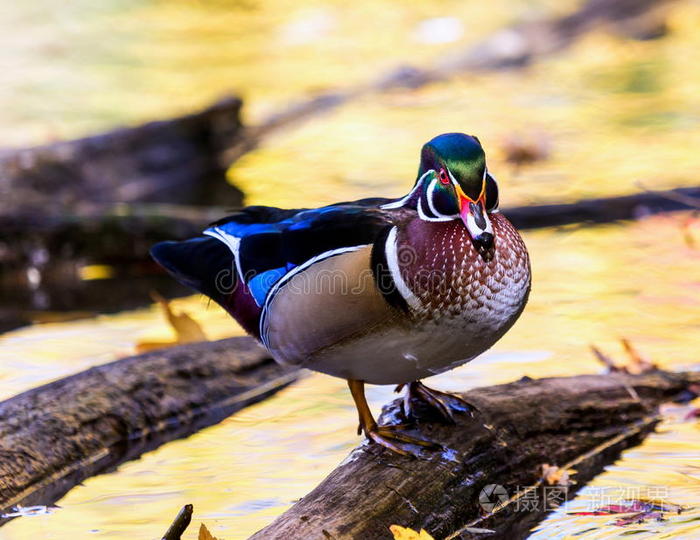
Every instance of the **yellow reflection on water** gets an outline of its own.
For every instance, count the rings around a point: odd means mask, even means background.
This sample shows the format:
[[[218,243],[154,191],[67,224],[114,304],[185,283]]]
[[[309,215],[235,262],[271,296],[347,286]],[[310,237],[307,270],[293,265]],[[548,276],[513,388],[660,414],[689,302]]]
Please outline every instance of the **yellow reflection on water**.
[[[538,63],[526,70],[465,76],[417,90],[372,95],[272,137],[269,144],[243,157],[230,172],[231,181],[242,187],[251,204],[275,204],[294,207],[330,203],[358,196],[398,196],[410,190],[417,170],[420,146],[434,135],[454,130],[477,134],[487,151],[489,167],[499,180],[505,204],[513,205],[625,194],[640,191],[640,184],[651,190],[697,184],[696,172],[700,167],[700,123],[697,112],[700,108],[700,72],[694,67],[700,60],[700,37],[696,31],[700,8],[683,5],[670,18],[670,33],[662,42],[621,40],[602,31],[592,33],[566,53]],[[513,136],[539,139],[550,148],[550,159],[516,173],[504,159],[504,141]]]
[[[513,20],[544,13],[566,11],[577,2],[545,0],[493,0],[487,5],[450,0],[438,2],[394,2],[387,0],[348,3],[341,0],[315,0],[301,4],[290,0],[210,0],[201,3],[190,0],[78,0],[57,6],[50,0],[32,0],[5,6],[0,14],[0,31],[4,37],[0,61],[6,75],[0,88],[0,102],[13,104],[0,110],[0,134],[3,144],[25,144],[85,134],[110,127],[179,113],[204,106],[228,91],[240,94],[249,101],[253,118],[276,109],[308,93],[332,87],[348,87],[374,79],[384,70],[403,63],[423,63],[464,43],[472,43]],[[462,26],[453,41],[432,43],[420,38],[418,25],[427,18],[452,17]]]
[[[138,342],[173,342],[177,339],[173,330],[164,319],[161,310],[156,304],[149,308],[76,321],[39,324],[0,335],[0,401],[30,388],[87,368],[93,365],[109,362],[118,358],[135,354]],[[204,328],[209,339],[219,339],[243,332],[218,305],[201,296],[172,300],[172,308],[177,312],[183,311],[194,315]]]

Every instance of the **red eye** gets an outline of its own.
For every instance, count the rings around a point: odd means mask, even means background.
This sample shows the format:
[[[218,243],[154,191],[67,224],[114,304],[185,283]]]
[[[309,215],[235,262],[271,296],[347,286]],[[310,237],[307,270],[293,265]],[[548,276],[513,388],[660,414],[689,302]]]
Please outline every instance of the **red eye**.
[[[439,173],[439,178],[441,183],[445,185],[449,184],[450,182],[448,175],[445,169],[441,169]]]

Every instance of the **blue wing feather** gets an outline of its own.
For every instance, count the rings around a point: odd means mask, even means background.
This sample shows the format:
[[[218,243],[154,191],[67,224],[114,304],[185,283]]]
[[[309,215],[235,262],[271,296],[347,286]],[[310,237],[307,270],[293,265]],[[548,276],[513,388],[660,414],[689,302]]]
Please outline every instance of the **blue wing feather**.
[[[283,210],[278,208],[257,206],[245,208],[240,212],[215,223],[204,233],[215,237],[227,244],[234,255],[238,272],[251,291],[258,305],[262,305],[274,284],[295,268],[320,255],[334,250],[373,243],[391,222],[389,214],[378,207],[389,199],[367,199],[359,201],[338,204],[314,209]]]

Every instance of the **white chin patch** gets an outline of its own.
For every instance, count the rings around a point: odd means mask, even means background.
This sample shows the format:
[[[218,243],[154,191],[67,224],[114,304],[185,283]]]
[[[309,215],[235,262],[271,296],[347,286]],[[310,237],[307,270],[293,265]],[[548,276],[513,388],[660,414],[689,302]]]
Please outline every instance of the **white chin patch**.
[[[486,227],[482,228],[477,225],[476,221],[471,213],[468,214],[467,219],[467,228],[473,239],[485,232],[493,235],[493,230],[492,225],[487,213],[485,211],[483,215]]]

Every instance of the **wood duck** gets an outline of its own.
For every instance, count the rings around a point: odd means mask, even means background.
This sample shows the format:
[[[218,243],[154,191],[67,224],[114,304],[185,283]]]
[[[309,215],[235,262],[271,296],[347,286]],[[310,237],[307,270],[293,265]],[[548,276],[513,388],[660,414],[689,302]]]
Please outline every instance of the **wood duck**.
[[[152,256],[178,280],[218,302],[249,333],[258,339],[278,362],[311,369],[347,380],[359,414],[359,428],[367,438],[401,454],[414,454],[415,446],[433,446],[432,441],[408,435],[404,425],[377,425],[364,397],[364,383],[408,385],[404,409],[410,417],[415,400],[433,407],[450,422],[453,408],[459,409],[452,396],[429,388],[418,381],[466,363],[492,346],[514,323],[525,307],[531,283],[528,252],[518,232],[499,211],[498,183],[487,169],[484,151],[478,138],[457,132],[437,136],[422,147],[417,180],[408,194],[399,199],[370,198],[311,209],[284,209],[262,206],[250,206],[211,225],[200,237],[179,242],[163,242],[152,247]]]

